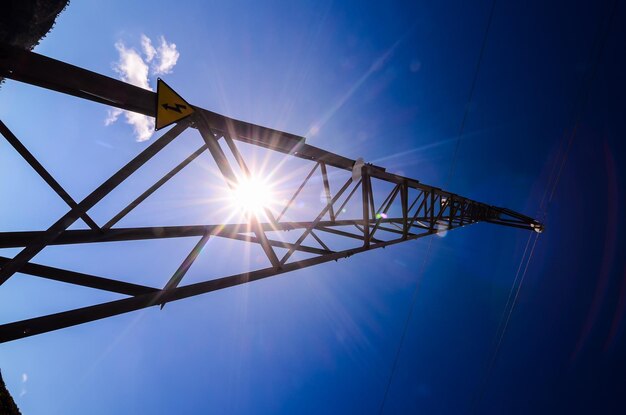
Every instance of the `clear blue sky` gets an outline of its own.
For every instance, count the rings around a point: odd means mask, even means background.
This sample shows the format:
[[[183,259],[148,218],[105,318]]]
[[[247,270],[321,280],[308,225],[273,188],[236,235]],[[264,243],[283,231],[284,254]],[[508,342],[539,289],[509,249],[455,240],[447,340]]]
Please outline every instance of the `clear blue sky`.
[[[479,224],[433,238],[429,256],[427,238],[242,286],[104,320],[0,345],[0,365],[5,381],[24,414],[327,413],[378,414],[417,283],[418,294],[383,413],[470,413],[492,354],[497,327],[529,235],[525,231]],[[158,46],[161,35],[181,54],[171,72],[160,76],[193,104],[240,119],[307,136],[308,143],[354,158],[360,157],[426,183],[445,185],[492,1],[472,2],[322,2],[175,2],[73,1],[35,51],[115,78],[119,42],[140,52],[142,33]],[[476,413],[618,413],[624,410],[626,323],[626,271],[624,257],[624,149],[626,9],[618,5],[589,97],[546,219],[547,231],[539,238],[489,382]],[[497,2],[454,173],[446,187],[455,193],[536,216],[564,135],[572,132],[578,91],[588,80],[600,28],[606,27],[609,2]],[[124,118],[106,127],[107,107],[7,80],[0,90],[0,117],[78,201],[152,141],[137,142]],[[158,286],[164,284],[196,241],[187,240],[47,248],[34,259],[41,263]],[[45,229],[68,210],[5,141],[0,140],[0,231]],[[220,202],[208,200],[218,181],[209,159],[204,159],[122,222],[120,226],[208,223],[216,218]],[[114,299],[119,297],[18,274],[0,288],[0,319],[2,323]],[[202,142],[191,131],[93,210],[92,217],[101,224]],[[212,240],[183,282],[227,274],[255,264],[257,251],[249,251],[242,261],[241,246]],[[149,87],[156,88],[155,76],[150,71]]]

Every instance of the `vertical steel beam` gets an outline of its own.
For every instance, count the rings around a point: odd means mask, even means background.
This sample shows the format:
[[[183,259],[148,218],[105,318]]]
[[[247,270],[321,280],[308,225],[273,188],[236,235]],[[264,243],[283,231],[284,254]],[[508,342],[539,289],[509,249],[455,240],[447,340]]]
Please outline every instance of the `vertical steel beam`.
[[[454,196],[450,196],[449,200],[450,200],[449,206],[449,210],[448,227],[450,230],[452,228],[453,220],[453,218],[456,214],[456,201],[454,200]]]
[[[328,179],[326,165],[324,162],[319,162],[320,166],[323,180],[323,186],[324,186],[327,203],[329,207],[329,212],[330,220],[334,222],[335,220],[335,215],[331,201],[332,200],[329,182]]]
[[[402,214],[403,222],[402,231],[403,239],[406,239],[408,235],[408,210],[409,212],[408,205],[408,184],[405,179],[401,185],[401,198]]]
[[[440,223],[438,223],[442,218],[446,208],[449,206],[450,200],[449,198],[444,201],[442,206],[441,201],[441,197],[439,197],[439,204],[440,208],[439,212],[433,222],[434,223],[438,225]],[[435,230],[438,231],[438,230],[439,229]]]
[[[371,219],[373,220],[376,216],[375,204],[373,192],[372,181],[372,177],[368,172],[368,176],[369,202]]]
[[[213,157],[219,169],[226,181],[229,189],[235,189],[238,182],[237,178],[228,161],[214,134],[211,130],[209,125],[202,114],[195,118],[200,133],[205,142],[209,151]],[[268,239],[259,223],[258,218],[253,213],[249,217],[252,229],[259,240],[264,251],[273,267],[280,267],[280,263],[273,249],[269,243]]]
[[[463,200],[460,205],[460,224],[458,225],[462,226],[464,225],[465,211],[466,202]]]
[[[434,212],[435,208],[435,203],[436,199],[435,196],[435,192],[433,191],[434,192],[430,192],[430,204],[431,202],[430,211],[430,223],[429,227],[431,232],[435,231],[434,230],[435,224],[435,216]]]
[[[363,221],[363,229],[364,247],[370,247],[370,234],[369,230],[370,218],[370,206],[371,183],[367,165],[364,165],[361,170],[362,192]]]

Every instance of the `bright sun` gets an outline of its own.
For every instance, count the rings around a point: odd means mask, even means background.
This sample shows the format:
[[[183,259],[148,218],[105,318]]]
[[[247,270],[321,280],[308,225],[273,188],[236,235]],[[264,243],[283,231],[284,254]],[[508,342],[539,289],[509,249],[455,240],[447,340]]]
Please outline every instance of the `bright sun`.
[[[265,208],[269,208],[274,200],[272,188],[268,183],[256,177],[250,177],[241,180],[231,193],[231,204],[237,209],[247,214],[251,214],[260,215],[264,213]]]

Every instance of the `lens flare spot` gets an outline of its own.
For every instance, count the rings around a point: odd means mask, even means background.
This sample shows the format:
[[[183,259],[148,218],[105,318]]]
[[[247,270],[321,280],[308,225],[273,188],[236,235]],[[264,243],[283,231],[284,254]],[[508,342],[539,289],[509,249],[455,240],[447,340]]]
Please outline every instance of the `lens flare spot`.
[[[241,180],[231,192],[231,203],[233,207],[247,214],[253,214],[258,215],[263,213],[266,208],[269,208],[274,201],[273,191],[271,185],[257,177],[251,177]]]

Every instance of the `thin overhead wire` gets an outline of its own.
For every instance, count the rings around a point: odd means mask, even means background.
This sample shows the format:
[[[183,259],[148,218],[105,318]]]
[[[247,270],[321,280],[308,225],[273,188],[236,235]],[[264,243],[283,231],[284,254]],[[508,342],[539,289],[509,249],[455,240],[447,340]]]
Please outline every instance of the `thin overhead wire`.
[[[580,92],[581,102],[578,108],[574,125],[566,147],[565,154],[559,168],[555,182],[550,192],[550,196],[548,200],[548,208],[551,203],[560,180],[562,173],[567,162],[572,143],[576,137],[581,118],[587,106],[593,83],[596,77],[606,43],[612,24],[618,4],[618,0],[614,0],[609,12],[608,20],[605,26],[601,24],[600,29],[605,29],[593,64],[586,87],[582,86]],[[544,212],[547,217],[547,206]]]
[[[454,175],[459,151],[469,113],[470,108],[473,98],[478,77],[482,63],[485,50],[492,21],[497,0],[493,0],[489,14],[486,28],[482,42],[476,67],[474,73],[466,105],[465,106],[463,115],[459,130],[458,137],[456,142],[451,165],[445,185],[448,186]]]
[[[508,310],[512,299],[515,298],[514,294],[523,264],[524,260],[527,254],[533,234],[531,233],[528,238],[523,254],[517,269],[514,280],[509,291],[509,294],[507,298],[507,301],[503,310],[498,327],[496,332],[500,333],[503,326],[506,326],[505,322],[506,314],[507,316],[506,310]]]
[[[384,395],[378,413],[382,415],[387,399],[389,390],[394,376],[397,369],[397,364],[399,360],[400,353],[402,349],[410,321],[413,314],[419,288],[419,284],[424,273],[431,249],[432,245],[432,240],[430,238],[421,268],[418,274],[419,275],[412,293],[411,303],[407,317],[405,320],[399,344],[395,354],[391,372],[385,387]]]
[[[499,325],[496,333],[498,333],[497,340],[483,379],[476,396],[473,400],[470,413],[476,413],[478,407],[485,393],[502,344],[503,339],[509,324],[511,316],[515,308],[528,268],[531,259],[533,255],[536,244],[539,234],[535,233],[535,239],[529,254],[527,258],[526,256],[533,234],[529,235],[524,252],[520,261],[513,283],[512,283],[507,302],[503,310]],[[517,283],[522,267],[524,269],[519,280],[519,284]],[[515,296],[512,295],[515,291]],[[511,304],[511,297],[513,300]]]
[[[564,133],[547,182],[540,204],[541,221],[543,224],[547,220],[549,208],[553,200],[554,195],[559,183],[582,117],[586,108],[593,84],[600,62],[617,7],[618,1],[614,0],[609,10],[607,23],[603,25],[605,18],[601,19],[592,49],[590,60],[592,64],[587,81],[583,77],[577,96],[577,104],[574,108],[574,123],[569,137]],[[486,371],[485,377],[474,403],[471,413],[475,413],[486,391],[512,315],[515,309],[524,281],[539,235],[536,234],[530,253],[526,261],[522,275],[516,289],[516,284],[521,267],[524,262],[528,245],[533,235],[530,234],[528,241],[509,294],[497,332],[497,341]],[[513,291],[515,291],[515,295],[509,309],[509,300]],[[506,316],[503,327],[504,316]],[[546,203],[548,192],[549,196]]]
[[[593,63],[586,84],[584,77],[581,81],[580,87],[576,96],[577,105],[573,108],[574,116],[574,123],[569,138],[565,131],[561,141],[554,166],[543,196],[540,207],[540,214],[545,218],[547,218],[548,209],[552,201],[563,171],[568,159],[569,153],[573,142],[577,134],[580,121],[587,106],[588,100],[592,89],[592,85],[596,77],[599,66],[616,11],[619,0],[614,0],[610,7],[606,24],[603,17],[600,21],[597,34],[593,45],[590,59]],[[560,157],[561,148],[565,146],[564,154]],[[553,181],[552,176],[556,170],[556,177]],[[546,198],[549,190],[549,197],[546,205]],[[550,188],[550,181],[552,181],[552,185]],[[554,168],[558,166],[558,171]]]
[[[457,161],[457,156],[468,117],[470,105],[472,101],[485,50],[497,0],[493,0],[491,6],[477,62],[473,76],[467,101],[464,110],[463,116],[460,124],[458,136],[453,154],[452,161],[446,182],[444,187],[448,185],[454,174]],[[379,414],[383,413],[388,396],[391,384],[396,372],[401,351],[405,340],[408,327],[412,317],[416,302],[419,289],[419,284],[424,273],[431,252],[432,244],[432,238],[428,244],[427,250],[413,291],[409,312],[405,320],[399,344],[395,354],[391,372],[386,385],[384,395],[379,410]]]

